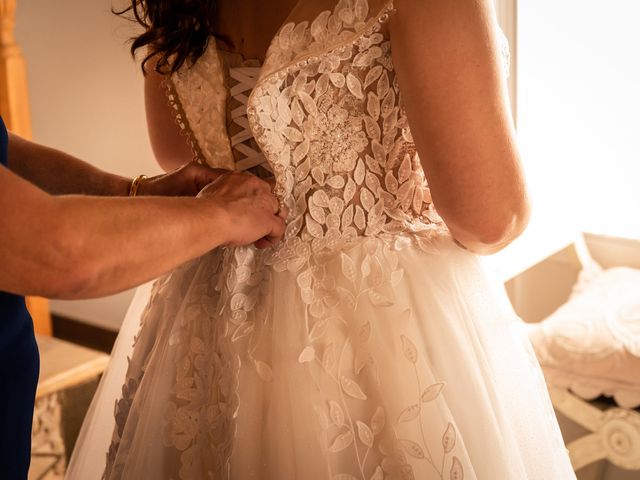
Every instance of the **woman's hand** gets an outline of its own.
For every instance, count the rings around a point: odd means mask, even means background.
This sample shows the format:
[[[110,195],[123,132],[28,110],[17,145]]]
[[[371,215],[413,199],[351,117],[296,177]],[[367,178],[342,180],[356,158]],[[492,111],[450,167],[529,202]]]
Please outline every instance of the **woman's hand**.
[[[272,191],[272,185],[250,174],[234,172],[226,172],[221,175],[201,192],[197,197],[213,200],[216,206],[222,212],[224,220],[221,225],[228,235],[227,245],[238,246],[254,243],[256,247],[262,249],[270,247],[281,240],[285,232],[285,222],[288,212],[286,207],[282,206]]]
[[[166,174],[144,179],[140,185],[138,191],[138,195],[151,196],[195,196],[208,185],[219,178],[220,176],[229,172],[228,170],[211,168],[193,161],[181,167]]]

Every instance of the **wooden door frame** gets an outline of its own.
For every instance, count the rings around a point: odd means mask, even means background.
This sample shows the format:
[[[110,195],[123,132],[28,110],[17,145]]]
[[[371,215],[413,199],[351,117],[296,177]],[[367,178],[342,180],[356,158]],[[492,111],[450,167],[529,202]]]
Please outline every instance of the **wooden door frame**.
[[[9,130],[29,140],[32,136],[26,63],[21,50],[14,38],[16,0],[0,0],[0,113]],[[52,335],[52,326],[48,301],[42,298],[28,297],[26,301],[34,322],[36,333],[46,335]]]

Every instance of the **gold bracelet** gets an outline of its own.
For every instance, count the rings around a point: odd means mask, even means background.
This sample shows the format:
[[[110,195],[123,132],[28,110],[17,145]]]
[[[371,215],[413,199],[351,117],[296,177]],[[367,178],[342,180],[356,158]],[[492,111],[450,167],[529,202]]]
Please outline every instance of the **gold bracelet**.
[[[133,179],[130,186],[129,193],[129,197],[133,197],[137,196],[138,191],[141,185],[143,180],[147,179],[146,175],[139,175]]]

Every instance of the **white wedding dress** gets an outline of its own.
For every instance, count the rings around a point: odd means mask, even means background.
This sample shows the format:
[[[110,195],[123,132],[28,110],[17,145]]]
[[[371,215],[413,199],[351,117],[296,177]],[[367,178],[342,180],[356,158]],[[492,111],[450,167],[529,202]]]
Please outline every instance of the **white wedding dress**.
[[[434,209],[404,111],[392,63],[387,20],[393,13],[393,2],[302,0],[273,41],[263,68],[216,50],[214,41],[193,68],[185,68],[168,81],[169,96],[179,123],[198,157],[214,166],[245,169],[259,166],[276,174],[277,192],[291,209],[285,241],[270,251],[225,247],[181,267],[149,288],[141,288],[125,321],[112,360],[84,426],[68,474],[71,479],[330,479],[565,480],[574,478],[538,364],[502,289],[491,281],[476,256],[455,245]]]

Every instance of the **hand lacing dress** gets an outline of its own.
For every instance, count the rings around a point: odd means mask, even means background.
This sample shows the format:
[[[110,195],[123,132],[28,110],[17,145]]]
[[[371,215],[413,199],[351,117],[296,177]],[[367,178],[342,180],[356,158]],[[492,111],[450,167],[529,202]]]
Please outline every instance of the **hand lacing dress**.
[[[393,9],[392,3],[345,0],[302,2],[273,40],[263,69],[217,50],[213,42],[192,68],[183,68],[166,83],[178,122],[199,159],[215,167],[261,169],[276,176],[278,194],[290,209],[286,239],[274,249],[224,248],[191,262],[155,283],[150,297],[142,290],[132,306],[71,464],[70,478],[148,479],[404,479],[561,480],[574,478],[538,364],[503,291],[488,279],[477,257],[455,245],[434,208],[407,121],[392,62],[387,20]]]

